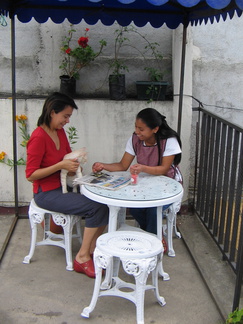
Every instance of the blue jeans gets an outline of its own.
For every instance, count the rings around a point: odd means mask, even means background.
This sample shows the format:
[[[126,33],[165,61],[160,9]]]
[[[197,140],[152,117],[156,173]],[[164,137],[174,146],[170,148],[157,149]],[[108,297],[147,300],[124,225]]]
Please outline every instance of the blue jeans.
[[[133,217],[139,224],[141,229],[151,233],[157,234],[157,207],[152,207],[150,208],[130,208],[130,213]],[[163,211],[167,209],[170,205],[171,204],[163,206]]]

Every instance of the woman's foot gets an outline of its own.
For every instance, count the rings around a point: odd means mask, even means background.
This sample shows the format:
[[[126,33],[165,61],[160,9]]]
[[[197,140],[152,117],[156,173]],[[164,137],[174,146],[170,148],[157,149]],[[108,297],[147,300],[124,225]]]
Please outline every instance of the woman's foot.
[[[164,253],[165,255],[168,249],[167,244],[167,243],[164,238],[162,238],[162,242],[164,250],[163,254]]]
[[[80,263],[75,259],[73,263],[73,267],[75,271],[79,273],[83,273],[87,275],[87,276],[91,278],[95,278],[95,272],[93,260],[91,259],[83,263]]]

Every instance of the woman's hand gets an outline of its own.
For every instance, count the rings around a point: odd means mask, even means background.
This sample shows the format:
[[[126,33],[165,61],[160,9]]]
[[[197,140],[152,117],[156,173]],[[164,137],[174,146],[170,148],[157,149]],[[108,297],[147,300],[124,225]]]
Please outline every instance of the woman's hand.
[[[65,159],[55,164],[45,168],[42,168],[38,169],[32,173],[30,177],[27,178],[28,181],[33,181],[37,180],[42,179],[62,169],[68,170],[66,171],[76,174],[78,168],[80,164],[79,163],[77,160],[78,159]]]
[[[134,156],[126,152],[125,152],[120,162],[112,163],[108,163],[95,162],[92,167],[92,170],[95,174],[96,172],[100,172],[103,170],[105,170],[111,172],[121,171],[125,171],[128,169],[132,162],[134,158]]]
[[[77,170],[80,164],[77,160],[78,159],[65,159],[61,162],[63,162],[63,166],[62,168],[67,170],[68,172],[72,173],[76,173]]]
[[[135,164],[131,166],[130,169],[130,173],[133,174],[138,174],[142,172],[143,172],[143,168],[144,166],[140,164]]]
[[[174,160],[174,155],[170,156],[166,156],[162,158],[162,162],[161,165],[155,166],[150,166],[139,164],[135,164],[130,167],[130,173],[133,174],[138,174],[142,172],[147,173],[153,175],[166,175],[170,168]]]
[[[104,165],[103,164],[99,162],[95,162],[92,167],[92,171],[95,173],[100,172],[104,169]]]

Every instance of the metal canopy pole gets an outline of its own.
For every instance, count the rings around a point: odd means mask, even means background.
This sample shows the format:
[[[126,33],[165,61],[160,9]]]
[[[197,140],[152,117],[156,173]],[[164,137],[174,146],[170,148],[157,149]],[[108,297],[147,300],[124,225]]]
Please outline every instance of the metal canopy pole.
[[[16,163],[17,159],[17,140],[16,133],[17,135],[16,128],[16,72],[15,67],[16,69],[15,62],[15,25],[14,14],[11,18],[11,55],[12,67],[11,65],[12,73],[12,118],[13,140],[13,150],[14,172],[14,188],[15,210],[15,217],[14,217],[9,230],[7,234],[6,238],[0,251],[0,264],[6,250],[11,237],[18,220],[18,190],[17,167]]]
[[[12,72],[12,118],[13,140],[13,146],[14,176],[14,187],[15,209],[15,216],[18,216],[18,187],[17,166],[17,145],[16,114],[16,67],[15,46],[15,21],[14,14],[11,19],[11,50]]]
[[[183,99],[184,83],[185,65],[186,48],[187,32],[187,28],[183,23],[183,36],[182,45],[181,64],[180,85],[179,96],[178,118],[178,122],[177,131],[180,137],[181,133],[181,127],[182,115]]]

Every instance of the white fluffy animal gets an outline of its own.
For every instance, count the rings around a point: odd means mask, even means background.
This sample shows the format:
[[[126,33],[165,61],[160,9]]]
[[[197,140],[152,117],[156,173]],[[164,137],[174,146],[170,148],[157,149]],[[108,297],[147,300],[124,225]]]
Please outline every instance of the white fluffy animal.
[[[60,176],[62,188],[62,192],[65,193],[67,193],[67,184],[69,187],[73,187],[73,192],[77,192],[77,186],[79,185],[73,185],[73,180],[78,177],[82,177],[81,166],[79,166],[75,175],[74,176],[70,176],[68,175],[68,171],[64,169],[61,170]],[[80,165],[86,163],[87,161],[87,153],[85,148],[81,148],[81,149],[73,151],[72,152],[65,155],[63,159],[77,159],[80,164]]]

